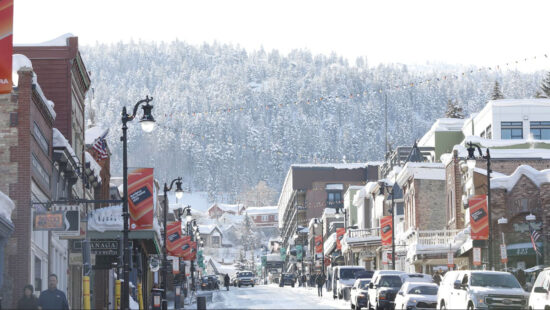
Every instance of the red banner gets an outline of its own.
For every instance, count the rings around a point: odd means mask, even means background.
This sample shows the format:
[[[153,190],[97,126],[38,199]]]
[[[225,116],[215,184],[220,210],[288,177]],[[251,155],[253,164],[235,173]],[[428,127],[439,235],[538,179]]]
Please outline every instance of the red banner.
[[[7,94],[11,92],[12,88],[12,65],[13,43],[13,0],[2,0],[0,3],[0,94]]]
[[[138,230],[153,229],[154,197],[154,185],[153,168],[137,168],[130,171],[128,175],[128,198],[130,218],[130,230]]]
[[[487,208],[487,195],[474,195],[469,200],[470,219],[471,233],[471,240],[487,240],[489,235],[488,209]]]
[[[175,256],[179,256],[182,251],[181,246],[183,245],[184,239],[182,235],[181,228],[181,221],[177,221],[167,225],[167,236],[166,247],[169,255]]]
[[[392,235],[393,231],[392,224],[392,217],[391,215],[389,216],[385,216],[380,219],[381,239],[381,244],[384,245],[391,245],[392,243]]]
[[[183,258],[188,255],[191,251],[191,237],[189,236],[183,236],[182,239],[183,239],[182,244],[179,251],[178,256]]]
[[[322,240],[322,236],[318,235],[320,236],[315,236],[315,252],[318,253],[323,253],[323,247]]]
[[[184,255],[183,254],[183,259],[189,261],[195,260],[196,258],[197,249],[196,248],[196,242],[190,241],[186,244],[189,246]]]
[[[336,232],[337,242],[337,249],[340,250],[341,250],[342,246],[341,244],[341,240],[342,240],[345,234],[345,228],[338,228]]]

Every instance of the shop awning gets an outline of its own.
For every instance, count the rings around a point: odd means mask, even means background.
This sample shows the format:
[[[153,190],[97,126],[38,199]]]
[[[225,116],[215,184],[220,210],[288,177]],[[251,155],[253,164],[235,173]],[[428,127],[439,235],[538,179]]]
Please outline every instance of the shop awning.
[[[162,249],[161,244],[158,238],[157,232],[153,230],[141,230],[137,231],[129,231],[129,240],[142,241],[143,245],[146,250],[148,254],[162,254]],[[123,239],[123,231],[108,231],[100,232],[91,230],[87,232],[90,239]]]
[[[529,256],[536,255],[536,254],[531,243],[529,242],[525,242],[527,243],[522,243],[510,244],[506,246],[507,250],[507,255],[510,256]],[[536,242],[537,246],[541,249],[543,245],[542,242]]]

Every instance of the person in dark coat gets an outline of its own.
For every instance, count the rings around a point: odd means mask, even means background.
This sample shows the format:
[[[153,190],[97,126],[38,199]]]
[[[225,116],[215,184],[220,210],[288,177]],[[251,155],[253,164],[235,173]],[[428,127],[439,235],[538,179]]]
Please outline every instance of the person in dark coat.
[[[321,297],[322,297],[322,294],[323,286],[325,283],[325,276],[321,274],[320,274],[316,276],[315,283],[316,283],[318,290],[318,296]]]
[[[68,302],[65,293],[58,289],[57,288],[58,278],[57,280],[57,275],[51,273],[48,277],[48,289],[41,292],[39,299],[39,305],[42,310],[69,310]]]
[[[434,274],[433,277],[433,281],[438,285],[440,285],[442,279],[441,274],[441,270],[437,270]]]
[[[522,269],[519,269],[517,272],[517,277],[516,275],[518,282],[522,285],[520,286],[525,287],[526,282],[526,278],[525,273]]]
[[[224,287],[225,285],[227,292],[229,289],[230,281],[230,277],[227,275],[229,274],[225,274],[224,279]]]
[[[17,309],[26,310],[37,310],[39,306],[38,299],[33,293],[34,290],[32,285],[26,285],[24,288],[24,294],[18,301],[17,305]]]

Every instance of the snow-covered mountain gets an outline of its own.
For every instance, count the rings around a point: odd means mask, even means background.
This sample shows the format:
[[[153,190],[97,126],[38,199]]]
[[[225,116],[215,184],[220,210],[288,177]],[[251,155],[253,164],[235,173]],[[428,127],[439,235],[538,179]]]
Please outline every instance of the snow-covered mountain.
[[[129,128],[129,166],[156,166],[156,177],[162,181],[182,176],[191,189],[208,192],[211,198],[221,193],[229,193],[229,201],[240,192],[264,179],[270,186],[279,190],[290,164],[296,163],[341,161],[344,156],[348,162],[382,160],[384,153],[384,110],[386,99],[389,118],[389,140],[392,145],[410,145],[425,132],[436,118],[443,116],[448,100],[459,100],[466,113],[478,111],[489,97],[495,81],[499,81],[505,96],[509,98],[532,97],[541,83],[543,72],[525,74],[515,71],[480,70],[447,65],[433,68],[427,73],[412,70],[401,64],[369,66],[366,58],[360,58],[353,65],[336,55],[315,55],[299,49],[283,56],[277,51],[248,51],[231,45],[207,44],[197,47],[176,41],[171,43],[98,44],[92,47],[82,47],[82,54],[93,81],[93,112],[87,114],[97,124],[111,129],[108,140],[112,153],[112,174],[121,171],[120,113],[123,106],[131,109],[134,103],[148,95],[154,96],[154,116],[158,124],[152,134],[143,133],[136,121]],[[395,87],[413,83],[415,87]]]

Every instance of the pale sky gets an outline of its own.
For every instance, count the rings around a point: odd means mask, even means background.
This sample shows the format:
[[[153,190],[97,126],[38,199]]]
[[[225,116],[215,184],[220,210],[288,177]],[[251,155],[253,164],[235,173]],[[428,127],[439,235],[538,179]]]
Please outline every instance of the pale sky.
[[[185,0],[15,0],[14,43],[40,43],[70,32],[77,36],[81,45],[133,40],[164,41],[180,40],[195,45],[215,41],[236,44],[249,50],[263,47],[267,50],[276,49],[284,53],[296,48],[306,48],[315,53],[329,54],[333,51],[351,60],[352,65],[357,56],[367,56],[371,65],[381,62],[396,62],[410,64],[421,64],[437,62],[490,66],[528,57],[550,54],[550,31],[548,26],[550,1],[461,0],[457,1],[371,0],[356,1],[338,0],[331,1],[281,0],[274,1],[260,0],[222,0],[218,1],[204,0],[191,1]]]

